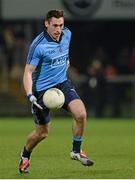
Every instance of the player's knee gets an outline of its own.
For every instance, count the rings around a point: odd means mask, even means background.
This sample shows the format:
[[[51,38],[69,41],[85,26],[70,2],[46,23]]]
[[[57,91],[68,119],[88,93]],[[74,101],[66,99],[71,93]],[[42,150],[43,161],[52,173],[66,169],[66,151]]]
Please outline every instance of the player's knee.
[[[86,121],[86,117],[87,117],[86,111],[81,111],[77,113],[76,118],[77,121],[82,122]]]

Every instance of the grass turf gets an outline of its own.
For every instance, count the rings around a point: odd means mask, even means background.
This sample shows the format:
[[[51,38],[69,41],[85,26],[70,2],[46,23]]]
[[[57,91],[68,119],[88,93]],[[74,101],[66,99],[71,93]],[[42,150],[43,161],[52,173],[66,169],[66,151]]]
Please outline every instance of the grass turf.
[[[135,173],[134,169],[135,165],[135,145],[134,141],[135,137],[135,120],[109,119],[103,119],[97,120],[93,119],[88,121],[84,140],[83,145],[83,149],[86,151],[90,158],[94,160],[95,164],[91,167],[85,167],[78,162],[70,159],[69,154],[71,147],[72,132],[71,129],[71,119],[64,119],[64,118],[52,120],[51,128],[49,137],[38,145],[33,152],[31,160],[31,170],[29,174],[19,174],[18,169],[18,163],[21,150],[25,142],[27,134],[34,128],[31,118],[4,118],[0,118],[0,179],[15,179],[55,179],[53,178],[62,179],[107,179],[120,179],[129,178],[127,179],[135,178]]]

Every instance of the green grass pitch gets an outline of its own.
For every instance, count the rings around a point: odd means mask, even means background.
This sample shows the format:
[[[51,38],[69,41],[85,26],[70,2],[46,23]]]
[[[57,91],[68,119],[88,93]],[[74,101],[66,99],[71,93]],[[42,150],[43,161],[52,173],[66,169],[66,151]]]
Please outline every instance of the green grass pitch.
[[[122,179],[126,178],[130,179],[135,178],[135,120],[109,119],[88,119],[88,121],[84,141],[82,147],[86,151],[90,158],[94,160],[95,164],[91,167],[86,167],[82,165],[78,162],[70,159],[69,154],[71,147],[72,132],[71,129],[72,124],[70,118],[61,118],[57,119],[53,118],[51,125],[50,134],[48,138],[40,143],[34,150],[31,159],[31,170],[29,174],[19,174],[18,169],[18,165],[20,153],[22,148],[25,143],[26,138],[29,132],[34,128],[34,124],[31,118],[0,118],[0,179],[51,179],[100,179]]]

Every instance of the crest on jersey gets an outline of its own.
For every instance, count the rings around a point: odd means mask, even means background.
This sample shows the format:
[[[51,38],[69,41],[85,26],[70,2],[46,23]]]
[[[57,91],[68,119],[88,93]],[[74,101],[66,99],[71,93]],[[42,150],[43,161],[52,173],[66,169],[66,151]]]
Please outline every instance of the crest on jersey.
[[[103,0],[62,0],[62,1],[64,5],[70,13],[71,13],[76,16],[85,17],[85,16],[93,14],[99,7],[102,1]]]

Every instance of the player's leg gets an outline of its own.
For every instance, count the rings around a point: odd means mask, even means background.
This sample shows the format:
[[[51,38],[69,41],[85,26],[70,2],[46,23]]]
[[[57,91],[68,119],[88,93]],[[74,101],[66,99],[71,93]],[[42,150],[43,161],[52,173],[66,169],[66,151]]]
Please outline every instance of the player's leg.
[[[72,150],[70,154],[72,159],[78,160],[84,165],[89,166],[93,165],[93,161],[88,158],[84,152],[82,152],[81,148],[82,140],[86,124],[87,115],[85,107],[83,103],[80,99],[76,99],[72,101],[68,104],[68,109],[69,109],[73,116],[73,146]]]
[[[28,151],[31,152],[36,145],[41,141],[47,137],[49,132],[49,124],[51,123],[49,123],[45,125],[36,125],[36,126],[35,130],[28,135],[26,144],[25,146]]]
[[[86,117],[87,119],[86,115],[87,116],[85,108],[83,103],[80,99],[76,99],[72,101],[71,101],[68,106],[68,108],[72,114],[73,116],[73,135],[76,136],[81,136],[82,138],[85,129],[86,123]]]
[[[93,161],[89,160],[85,154],[81,151],[81,147],[84,131],[85,129],[87,116],[85,107],[83,103],[75,90],[71,82],[71,81],[68,80],[56,87],[61,89],[65,96],[65,102],[63,108],[67,110],[67,109],[72,113],[73,117],[73,147],[70,155],[72,159],[79,160],[83,165],[87,165],[88,166],[93,165]]]
[[[48,136],[49,128],[49,123],[45,125],[36,125],[36,126],[35,130],[28,135],[26,145],[25,145],[23,150],[21,154],[21,157],[19,165],[19,170],[21,173],[25,173],[29,172],[29,170],[30,162],[29,162],[32,151],[37,144]]]
[[[50,114],[49,109],[45,108],[42,101],[43,91],[42,94],[40,94],[37,96],[38,102],[44,109],[42,111],[38,109],[34,104],[32,107],[32,111],[34,119],[35,124],[35,130],[28,135],[26,143],[22,152],[20,161],[19,166],[19,171],[22,173],[28,172],[29,170],[30,163],[29,162],[32,151],[37,144],[48,136],[50,121]]]

